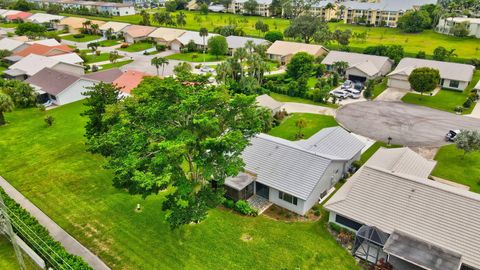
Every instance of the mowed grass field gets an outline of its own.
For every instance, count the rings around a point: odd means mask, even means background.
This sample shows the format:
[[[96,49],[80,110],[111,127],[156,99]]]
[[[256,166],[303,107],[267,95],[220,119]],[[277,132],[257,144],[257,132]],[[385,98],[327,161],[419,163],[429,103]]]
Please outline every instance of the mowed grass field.
[[[19,270],[19,264],[12,245],[9,240],[2,235],[0,235],[0,270]],[[25,267],[25,270],[41,270],[26,254],[22,253]]]
[[[367,37],[366,41],[351,39],[350,46],[359,49],[376,45],[402,45],[407,53],[414,56],[418,51],[425,51],[427,55],[432,55],[434,49],[439,46],[443,46],[448,49],[455,49],[459,58],[480,58],[480,40],[473,38],[460,38],[439,34],[432,30],[428,30],[421,33],[413,34],[405,33],[396,28],[376,27],[370,27],[347,24],[341,23],[329,23],[331,30],[339,29],[342,30],[348,29],[358,33],[367,32]],[[244,31],[246,35],[251,36],[263,37],[265,35],[255,29],[255,23],[260,20],[269,25],[269,31],[275,30],[283,32],[289,25],[290,21],[286,19],[261,17],[257,16],[248,16],[225,13],[210,13],[207,15],[203,15],[196,11],[183,11],[186,15],[186,25],[180,28],[191,30],[198,30],[203,27],[212,32],[216,26],[235,25]],[[117,21],[135,24],[139,24],[141,20],[141,16],[137,13],[136,15],[118,16],[111,18],[91,17],[89,18],[108,21]],[[151,23],[155,26],[160,26],[153,19],[153,14],[159,10],[150,10],[152,18]],[[334,44],[323,44],[335,50],[338,45]],[[178,11],[171,14],[176,15]]]
[[[273,128],[269,133],[271,135],[289,140],[297,140],[296,135],[300,129],[296,126],[296,122],[301,119],[305,120],[307,126],[301,130],[304,135],[304,140],[310,137],[319,131],[324,128],[331,127],[339,125],[338,124],[335,119],[331,116],[315,114],[305,113],[295,113],[286,117],[283,121],[279,126]]]
[[[85,109],[80,101],[45,112],[34,109],[18,110],[5,115],[9,125],[0,127],[0,174],[68,232],[98,255],[113,269],[139,270],[176,269],[315,269],[346,270],[359,269],[350,254],[338,245],[326,228],[326,216],[319,222],[280,222],[263,216],[255,217],[245,217],[226,210],[216,209],[210,211],[207,219],[199,224],[187,226],[172,232],[164,221],[164,214],[161,210],[162,194],[143,199],[139,196],[133,196],[112,186],[112,173],[102,168],[106,160],[102,157],[85,151],[84,126],[87,120],[78,115]],[[52,127],[46,127],[44,120],[45,115],[51,115],[56,119]],[[134,210],[138,202],[143,210],[138,213]],[[246,238],[250,235],[251,240],[241,240]]]

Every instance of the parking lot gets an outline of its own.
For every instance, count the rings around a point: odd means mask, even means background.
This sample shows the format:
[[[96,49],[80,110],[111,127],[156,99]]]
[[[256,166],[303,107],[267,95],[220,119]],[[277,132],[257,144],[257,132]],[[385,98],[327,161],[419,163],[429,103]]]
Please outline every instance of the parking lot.
[[[374,101],[351,103],[342,107],[338,110],[336,115],[337,121],[350,131],[376,140],[387,141],[388,136],[392,138],[392,143],[408,146],[419,147],[437,147],[447,143],[444,139],[445,134],[451,129],[480,129],[480,119],[457,115],[425,107],[397,102]]]

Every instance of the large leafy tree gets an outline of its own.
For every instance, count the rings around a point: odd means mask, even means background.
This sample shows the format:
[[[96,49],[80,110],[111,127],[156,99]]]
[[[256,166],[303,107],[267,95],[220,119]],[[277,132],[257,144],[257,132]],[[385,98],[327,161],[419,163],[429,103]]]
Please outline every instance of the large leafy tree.
[[[6,123],[4,116],[4,113],[12,111],[14,107],[14,104],[10,96],[0,91],[0,126],[5,125]]]
[[[217,60],[219,59],[219,56],[224,55],[228,52],[228,45],[225,37],[220,35],[212,37],[208,40],[208,46],[210,54],[215,55]]]
[[[457,148],[463,151],[463,155],[462,158],[464,158],[468,153],[476,151],[480,151],[480,132],[476,130],[461,130],[461,131],[455,138],[455,144]]]
[[[310,43],[317,32],[323,32],[328,31],[328,25],[323,21],[319,18],[308,14],[306,15],[301,15],[293,20],[290,24],[285,31],[285,36],[290,37],[298,38],[302,38],[305,43]]]
[[[286,71],[288,76],[294,79],[297,79],[303,76],[310,77],[314,69],[314,57],[311,55],[307,53],[303,52],[299,52],[292,57],[290,62],[287,65],[287,69]]]
[[[163,191],[166,195],[162,207],[166,214],[166,218],[172,229],[182,225],[203,220],[206,216],[208,210],[219,205],[223,199],[224,191],[222,187],[226,177],[237,175],[243,168],[244,164],[240,155],[252,136],[263,129],[263,118],[255,104],[255,97],[241,94],[231,96],[224,87],[201,84],[187,84],[168,78],[163,80],[156,77],[148,77],[133,92],[133,96],[108,108],[102,120],[115,119],[106,132],[90,139],[91,150],[108,157],[108,168],[112,169],[115,175],[113,180],[116,187],[128,190],[131,194],[139,194],[146,196]]]
[[[32,87],[28,84],[24,82],[16,80],[10,80],[0,79],[0,91],[9,96],[14,104],[15,107],[20,108],[24,108],[33,107],[36,105],[37,95]]]
[[[408,33],[417,33],[421,32],[425,29],[428,29],[431,25],[431,20],[430,16],[428,12],[424,10],[412,10],[414,11],[409,11],[399,18],[398,25],[399,28]]]
[[[258,2],[255,0],[247,0],[244,4],[243,6],[245,10],[247,13],[252,15],[256,13],[255,12],[258,6]]]
[[[428,68],[427,66],[422,68],[417,68],[412,71],[408,78],[410,84],[412,89],[416,91],[421,93],[422,96],[424,93],[433,91],[438,85],[440,81],[440,75],[438,69]]]

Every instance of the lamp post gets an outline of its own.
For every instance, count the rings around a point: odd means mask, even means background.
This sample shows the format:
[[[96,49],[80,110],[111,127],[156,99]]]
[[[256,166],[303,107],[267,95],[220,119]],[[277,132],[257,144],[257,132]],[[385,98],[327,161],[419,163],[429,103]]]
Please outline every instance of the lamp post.
[[[388,141],[387,146],[391,146],[392,137],[389,136],[387,139]]]

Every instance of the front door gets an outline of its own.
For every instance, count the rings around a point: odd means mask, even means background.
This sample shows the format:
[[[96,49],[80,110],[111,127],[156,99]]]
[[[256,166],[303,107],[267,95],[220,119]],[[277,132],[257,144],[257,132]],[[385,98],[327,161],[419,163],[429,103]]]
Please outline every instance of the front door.
[[[262,197],[268,200],[269,198],[269,187],[260,183],[256,182],[256,193],[257,195]]]

